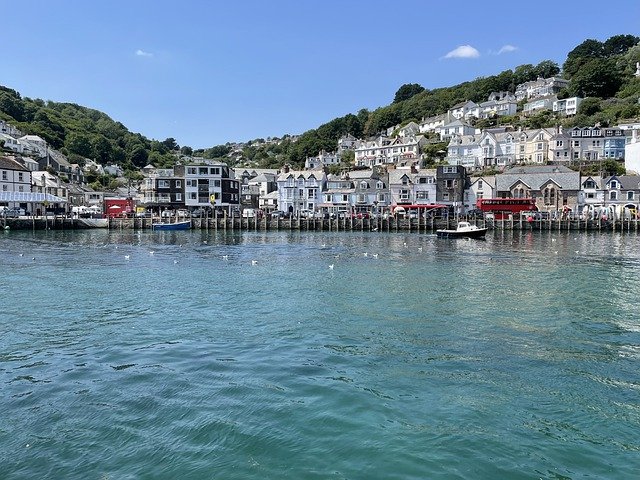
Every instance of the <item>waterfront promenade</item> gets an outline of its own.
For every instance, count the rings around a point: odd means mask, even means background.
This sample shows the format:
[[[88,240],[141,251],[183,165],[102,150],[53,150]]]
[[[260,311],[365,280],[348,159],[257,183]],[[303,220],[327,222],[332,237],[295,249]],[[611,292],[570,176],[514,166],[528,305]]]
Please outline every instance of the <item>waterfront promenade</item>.
[[[630,233],[638,233],[640,219],[624,219],[613,221],[600,219],[552,218],[529,220],[524,217],[509,218],[497,220],[463,216],[456,216],[429,218],[341,218],[331,219],[309,218],[247,218],[228,216],[190,218],[192,229],[231,231],[318,231],[336,232],[344,231],[433,233],[438,229],[455,227],[458,221],[467,221],[478,226],[498,230],[571,231],[608,231]],[[151,229],[153,223],[161,222],[161,218],[111,218],[92,223],[90,219],[51,217],[34,217],[0,220],[0,227],[10,230],[71,230],[91,228],[108,228],[112,230],[140,230]]]

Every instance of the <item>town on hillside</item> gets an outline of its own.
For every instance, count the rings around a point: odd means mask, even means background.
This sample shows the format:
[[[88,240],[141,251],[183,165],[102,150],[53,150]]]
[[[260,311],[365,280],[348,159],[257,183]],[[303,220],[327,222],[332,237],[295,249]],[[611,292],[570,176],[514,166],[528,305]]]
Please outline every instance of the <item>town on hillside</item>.
[[[425,206],[439,206],[461,215],[476,211],[488,199],[527,198],[539,212],[568,212],[578,215],[608,207],[612,215],[637,215],[640,205],[640,121],[611,126],[587,125],[564,130],[560,127],[525,129],[507,126],[478,128],[470,122],[549,110],[563,116],[575,116],[583,99],[576,97],[558,99],[557,95],[568,81],[555,76],[519,84],[513,92],[492,92],[484,103],[468,101],[454,105],[440,115],[393,127],[372,138],[359,139],[347,134],[339,140],[336,152],[321,151],[306,159],[304,168],[263,169],[248,167],[231,168],[228,163],[180,154],[173,168],[158,168],[150,164],[141,169],[139,176],[125,178],[122,168],[115,164],[102,165],[89,158],[80,167],[37,135],[26,135],[6,121],[0,121],[0,213],[4,216],[42,216],[47,215],[116,217],[141,215],[201,215],[206,212],[253,216],[333,217],[387,215]],[[436,152],[437,162],[427,164],[425,151],[436,143],[447,147]],[[102,188],[87,185],[88,176],[116,179]],[[640,77],[640,64],[636,65],[636,77]]]

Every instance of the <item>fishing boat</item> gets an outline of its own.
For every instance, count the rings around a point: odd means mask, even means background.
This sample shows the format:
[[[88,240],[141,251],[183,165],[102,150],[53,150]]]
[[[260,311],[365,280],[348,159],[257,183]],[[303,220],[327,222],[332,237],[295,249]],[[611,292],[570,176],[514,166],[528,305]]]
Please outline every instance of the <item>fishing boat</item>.
[[[468,222],[458,222],[456,229],[440,229],[436,231],[437,236],[441,238],[458,238],[462,237],[473,238],[484,238],[485,235],[488,229],[486,228],[481,228],[476,225],[473,225]]]
[[[162,222],[158,223],[152,223],[152,230],[187,230],[191,228],[191,220],[186,220],[188,221],[184,221],[172,223],[166,223]]]

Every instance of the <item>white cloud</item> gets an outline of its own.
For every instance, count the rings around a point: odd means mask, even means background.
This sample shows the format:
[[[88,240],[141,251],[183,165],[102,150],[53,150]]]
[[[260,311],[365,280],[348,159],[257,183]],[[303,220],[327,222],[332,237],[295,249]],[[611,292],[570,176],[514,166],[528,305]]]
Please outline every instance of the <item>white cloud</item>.
[[[509,53],[518,50],[518,47],[508,44],[503,46],[502,46],[498,52],[496,53],[499,55],[505,53]]]
[[[469,45],[462,45],[447,53],[443,58],[447,59],[452,58],[478,58],[480,55],[479,51],[473,47]]]
[[[140,49],[137,49],[135,53],[136,56],[147,57],[153,57],[153,54],[149,52],[144,51]]]

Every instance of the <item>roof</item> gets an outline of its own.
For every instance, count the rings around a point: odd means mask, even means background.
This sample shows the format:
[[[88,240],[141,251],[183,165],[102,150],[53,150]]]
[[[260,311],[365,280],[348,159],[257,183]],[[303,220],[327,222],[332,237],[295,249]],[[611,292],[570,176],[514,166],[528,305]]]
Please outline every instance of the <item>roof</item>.
[[[0,202],[9,202],[32,203],[41,203],[45,201],[52,203],[66,203],[67,200],[57,196],[47,193],[21,192],[0,192]]]
[[[604,183],[606,186],[612,180],[618,180],[621,186],[621,190],[638,190],[640,187],[640,176],[632,175],[622,175],[620,176],[613,176],[605,178]]]
[[[516,167],[496,176],[496,190],[500,192],[503,191],[509,191],[513,185],[519,182],[524,183],[534,190],[540,190],[544,185],[550,181],[555,182],[562,190],[580,190],[580,173],[561,166],[535,166],[533,167]]]
[[[16,160],[12,158],[8,157],[0,157],[0,169],[12,170],[21,171],[30,171]]]

